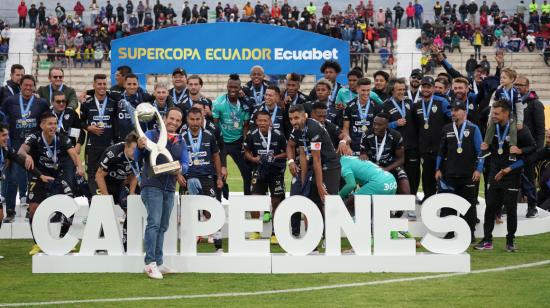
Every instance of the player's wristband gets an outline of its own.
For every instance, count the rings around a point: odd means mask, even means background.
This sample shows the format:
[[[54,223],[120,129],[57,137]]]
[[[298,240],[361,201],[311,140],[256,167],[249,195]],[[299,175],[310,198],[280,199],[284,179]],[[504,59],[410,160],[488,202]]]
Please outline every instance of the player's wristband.
[[[295,162],[294,159],[289,159],[287,162],[288,165],[290,165],[290,164]]]

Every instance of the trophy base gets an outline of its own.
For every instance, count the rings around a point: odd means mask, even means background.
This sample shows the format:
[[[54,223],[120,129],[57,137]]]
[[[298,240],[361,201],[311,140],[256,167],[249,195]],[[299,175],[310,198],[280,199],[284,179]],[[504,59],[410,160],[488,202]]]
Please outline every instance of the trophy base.
[[[158,175],[175,171],[180,169],[181,167],[179,161],[174,161],[168,163],[152,166],[153,171],[155,175]]]

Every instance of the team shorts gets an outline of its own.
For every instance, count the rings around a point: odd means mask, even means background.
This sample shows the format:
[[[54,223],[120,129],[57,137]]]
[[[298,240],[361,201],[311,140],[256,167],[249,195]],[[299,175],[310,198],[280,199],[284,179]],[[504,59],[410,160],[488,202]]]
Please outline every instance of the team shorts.
[[[258,171],[253,171],[252,175],[251,188],[251,193],[257,195],[263,195],[267,194],[268,190],[269,190],[271,197],[275,197],[284,198],[285,194],[285,190],[284,173],[280,173],[270,176],[268,180],[260,180],[258,177]]]
[[[64,194],[72,197],[72,193],[71,189],[67,183],[63,180],[53,182],[49,183],[46,183],[37,178],[32,177],[28,184],[27,195],[27,199],[28,203],[40,203],[49,197],[58,194]]]
[[[408,180],[408,177],[404,169],[400,167],[398,167],[391,171],[390,172],[394,177],[396,181],[404,180]]]
[[[203,176],[191,177],[187,179],[188,185],[184,188],[182,188],[182,193],[186,195],[200,195],[209,196],[213,198],[217,198],[217,191],[213,175]],[[190,185],[195,185],[192,181],[198,181],[198,186],[190,187]]]

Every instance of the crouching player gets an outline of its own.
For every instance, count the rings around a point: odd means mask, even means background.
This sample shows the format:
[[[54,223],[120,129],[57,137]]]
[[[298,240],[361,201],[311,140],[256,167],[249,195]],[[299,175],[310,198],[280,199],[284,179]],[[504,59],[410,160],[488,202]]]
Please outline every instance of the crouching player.
[[[354,208],[353,195],[395,195],[397,188],[397,183],[395,177],[390,173],[368,160],[361,160],[357,157],[343,156],[340,159],[341,167],[341,174],[345,184],[341,189],[339,194],[345,201],[346,205],[350,210]],[[399,231],[405,238],[412,238],[412,235],[408,232]],[[391,239],[398,238],[398,231],[391,231]],[[350,211],[353,216],[355,211]]]
[[[45,112],[40,119],[40,125],[41,131],[30,134],[18,151],[18,155],[25,159],[25,169],[30,170],[37,169],[44,175],[39,178],[34,175],[29,181],[28,187],[29,213],[29,221],[32,230],[32,222],[34,214],[40,203],[50,196],[61,193],[72,196],[72,192],[69,186],[63,179],[64,169],[59,166],[67,160],[71,159],[75,166],[78,175],[83,176],[83,167],[79,157],[69,138],[63,134],[57,133],[57,119],[54,114],[50,112]],[[62,226],[61,237],[67,232],[70,223],[64,217],[64,222]],[[41,251],[39,246],[35,244],[29,254],[33,255]]]
[[[114,202],[120,206],[125,213],[127,212],[127,198],[129,194],[135,194],[140,176],[139,164],[134,159],[134,153],[137,147],[138,136],[132,132],[126,136],[125,141],[110,146],[103,152],[99,162],[99,167],[96,172],[95,179],[98,189],[96,194],[105,195],[112,195]],[[123,244],[126,251],[127,245],[127,218],[125,217],[123,228]]]

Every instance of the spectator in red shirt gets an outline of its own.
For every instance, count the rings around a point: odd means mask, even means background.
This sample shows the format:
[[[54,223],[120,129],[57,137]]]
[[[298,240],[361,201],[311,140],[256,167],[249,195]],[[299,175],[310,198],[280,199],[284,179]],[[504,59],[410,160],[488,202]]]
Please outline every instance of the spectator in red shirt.
[[[410,28],[414,28],[415,7],[413,5],[410,1],[406,9],[407,21],[407,27]]]
[[[325,3],[322,9],[322,13],[323,17],[328,19],[332,13],[332,9],[328,2],[325,2]]]
[[[480,25],[482,28],[486,28],[488,24],[487,13],[484,11],[483,11],[480,16]]]
[[[365,17],[365,11],[366,9],[364,4],[362,0],[361,0],[359,4],[360,5],[357,5],[355,9],[358,16]]]
[[[78,16],[82,18],[83,13],[85,9],[83,5],[82,5],[80,1],[77,1],[77,2],[73,9],[75,12],[76,16]]]
[[[26,18],[28,13],[28,9],[24,1],[21,1],[20,5],[18,7],[19,25],[20,28],[25,28],[26,26]]]
[[[372,23],[375,21],[373,20],[374,14],[374,8],[372,0],[369,0],[368,4],[367,5],[366,12],[366,16],[368,23]]]
[[[271,15],[272,19],[278,20],[281,16],[281,10],[277,3],[275,1],[273,8],[272,6]]]

